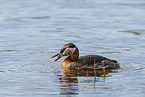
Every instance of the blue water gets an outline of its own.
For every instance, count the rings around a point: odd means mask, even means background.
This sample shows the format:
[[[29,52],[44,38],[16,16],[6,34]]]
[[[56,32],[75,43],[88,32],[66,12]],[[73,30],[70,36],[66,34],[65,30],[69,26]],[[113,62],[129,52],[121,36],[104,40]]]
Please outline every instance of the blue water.
[[[145,97],[145,50],[144,52],[145,44],[145,0],[0,0],[0,88],[0,97],[36,97],[65,96],[88,97],[92,96],[111,97]],[[106,76],[100,75],[95,78],[94,76],[80,75],[72,75],[70,76],[64,75],[60,65],[64,58],[63,58],[56,62],[51,58],[54,54],[58,53],[61,47],[65,44],[73,41],[80,50],[80,56],[94,54],[100,55],[117,60],[120,64],[121,69],[107,73]]]

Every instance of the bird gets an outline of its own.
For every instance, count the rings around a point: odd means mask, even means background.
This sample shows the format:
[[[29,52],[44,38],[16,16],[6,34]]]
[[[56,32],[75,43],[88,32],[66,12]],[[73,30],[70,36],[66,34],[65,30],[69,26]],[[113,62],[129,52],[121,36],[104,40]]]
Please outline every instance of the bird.
[[[61,58],[61,57],[66,56],[67,56],[63,61],[61,64],[61,68],[64,69],[82,70],[95,70],[93,69],[97,70],[116,69],[120,67],[118,62],[115,60],[110,59],[99,55],[88,55],[79,57],[79,51],[75,44],[73,43],[67,43],[69,44],[65,44],[61,49],[60,52],[53,56],[52,57],[52,58],[56,57],[58,58],[54,60],[54,62]]]

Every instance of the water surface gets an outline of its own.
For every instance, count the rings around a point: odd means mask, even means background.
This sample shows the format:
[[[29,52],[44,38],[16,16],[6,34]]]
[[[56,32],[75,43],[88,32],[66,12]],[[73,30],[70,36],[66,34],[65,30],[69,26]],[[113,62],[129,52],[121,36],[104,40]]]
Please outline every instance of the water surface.
[[[0,96],[5,97],[18,97],[22,96],[29,97],[67,96],[88,97],[92,96],[111,97],[113,96],[118,97],[145,97],[145,50],[144,52],[145,44],[145,12],[144,14],[145,6],[145,1],[143,0],[96,0],[26,0],[0,0],[0,87]],[[107,72],[104,80],[104,74],[98,73],[96,79],[93,74],[88,75],[85,73],[79,73],[75,72],[70,75],[64,75],[60,65],[64,58],[61,59],[55,63],[51,58],[54,54],[58,53],[61,47],[65,44],[71,42],[76,44],[80,51],[80,56],[91,54],[96,54],[117,60],[120,64],[121,69]]]

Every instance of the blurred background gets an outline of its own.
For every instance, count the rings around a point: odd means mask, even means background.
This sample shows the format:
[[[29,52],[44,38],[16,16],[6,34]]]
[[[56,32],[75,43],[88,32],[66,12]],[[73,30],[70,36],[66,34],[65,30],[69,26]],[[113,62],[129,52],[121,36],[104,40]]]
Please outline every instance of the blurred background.
[[[145,0],[0,0],[0,87],[0,96],[5,97],[27,97],[70,96],[87,97],[92,96],[113,97],[111,96],[120,97],[144,97],[145,95],[145,51],[144,52],[145,44]],[[98,76],[95,81],[93,76],[65,76],[61,70],[61,63],[64,58],[63,58],[56,62],[51,58],[54,54],[58,53],[61,47],[65,44],[70,42],[75,43],[80,51],[80,56],[91,54],[95,54],[104,56],[113,59],[118,60],[121,68],[106,74],[105,81],[103,76]]]

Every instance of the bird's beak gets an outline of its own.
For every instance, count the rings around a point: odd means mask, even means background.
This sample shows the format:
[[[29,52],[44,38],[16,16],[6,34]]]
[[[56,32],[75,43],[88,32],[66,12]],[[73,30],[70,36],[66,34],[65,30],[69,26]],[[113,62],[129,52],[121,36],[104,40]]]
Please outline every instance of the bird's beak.
[[[62,57],[62,53],[59,53],[55,55],[50,58],[54,58],[54,57],[58,56],[58,58],[54,60],[54,62],[61,58]]]

